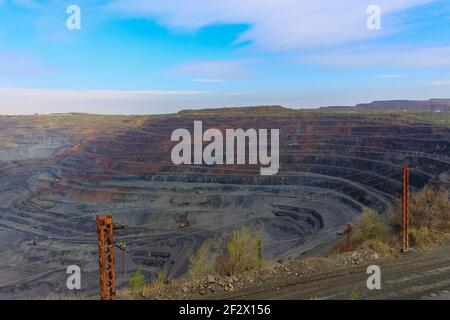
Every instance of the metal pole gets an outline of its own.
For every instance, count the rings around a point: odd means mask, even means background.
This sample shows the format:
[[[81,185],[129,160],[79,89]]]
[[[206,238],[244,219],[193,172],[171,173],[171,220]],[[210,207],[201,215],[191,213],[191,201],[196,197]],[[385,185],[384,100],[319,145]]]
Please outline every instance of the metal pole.
[[[352,236],[353,228],[352,224],[348,224],[348,228],[347,235],[348,233],[347,243],[347,247],[348,251],[352,251]]]
[[[403,184],[402,207],[402,251],[406,253],[409,248],[409,167],[405,164],[403,168]]]
[[[106,288],[106,283],[105,262],[104,237],[104,232],[103,228],[104,224],[104,217],[102,216],[98,216],[97,215],[96,220],[98,239],[98,248],[99,266],[99,270],[100,292],[100,296],[102,300],[105,300],[107,295]]]
[[[114,244],[113,229],[112,216],[109,215],[96,216],[98,240],[99,271],[100,287],[100,296],[102,300],[110,300],[115,299],[116,294],[115,277],[115,267]]]
[[[107,259],[108,263],[107,274],[108,278],[107,285],[108,283],[108,288],[109,299],[115,299],[116,295],[116,286],[115,263],[115,250],[113,232],[113,223],[112,216],[108,215],[106,219],[107,245]]]

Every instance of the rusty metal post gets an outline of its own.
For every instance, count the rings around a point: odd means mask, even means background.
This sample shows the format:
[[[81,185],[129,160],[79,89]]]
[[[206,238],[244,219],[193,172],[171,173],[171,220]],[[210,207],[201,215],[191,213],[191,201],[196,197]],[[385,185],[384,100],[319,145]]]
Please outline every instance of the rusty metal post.
[[[106,237],[106,250],[107,265],[106,269],[107,281],[107,286],[108,294],[110,299],[115,299],[116,295],[116,286],[115,263],[115,250],[113,232],[113,223],[112,216],[108,215],[106,219],[105,229]]]
[[[402,252],[408,252],[409,246],[409,170],[408,165],[405,164],[403,168],[403,183],[402,206]]]
[[[348,224],[347,227],[348,227],[347,232],[347,249],[348,251],[352,251],[352,240],[353,226],[352,224]]]
[[[116,295],[115,278],[115,260],[114,245],[113,230],[112,215],[102,215],[96,217],[98,240],[99,271],[100,287],[100,296],[102,300],[114,300]]]
[[[107,296],[106,283],[106,275],[105,268],[106,260],[104,244],[105,244],[104,237],[104,225],[105,221],[104,216],[98,216],[97,214],[96,221],[98,240],[98,247],[99,269],[100,294],[101,300],[105,300]]]

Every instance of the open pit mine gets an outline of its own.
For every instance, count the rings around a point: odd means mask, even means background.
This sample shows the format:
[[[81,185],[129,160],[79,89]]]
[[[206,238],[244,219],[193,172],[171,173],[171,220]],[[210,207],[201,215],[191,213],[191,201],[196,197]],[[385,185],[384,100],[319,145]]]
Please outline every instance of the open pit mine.
[[[98,272],[96,214],[112,213],[114,222],[124,227],[115,232],[116,244],[124,244],[126,251],[116,250],[117,287],[123,288],[138,266],[148,281],[162,270],[170,278],[183,277],[188,267],[188,252],[197,248],[205,241],[245,225],[259,227],[262,233],[262,255],[264,260],[282,260],[325,254],[339,237],[336,232],[345,224],[353,222],[365,207],[372,207],[382,214],[386,213],[401,193],[403,163],[409,163],[411,188],[418,189],[429,183],[449,185],[450,179],[450,126],[442,118],[448,113],[422,112],[356,110],[335,108],[315,110],[292,110],[279,107],[253,107],[186,111],[170,115],[146,116],[108,116],[81,114],[0,116],[0,298],[33,298],[68,294],[66,269],[70,265],[78,265],[82,271],[82,293],[86,295],[98,294]],[[280,129],[279,171],[276,175],[262,176],[257,165],[173,165],[170,152],[176,143],[171,141],[171,133],[180,127],[192,130],[193,122],[203,120],[203,128],[217,128],[223,132],[228,128]]]

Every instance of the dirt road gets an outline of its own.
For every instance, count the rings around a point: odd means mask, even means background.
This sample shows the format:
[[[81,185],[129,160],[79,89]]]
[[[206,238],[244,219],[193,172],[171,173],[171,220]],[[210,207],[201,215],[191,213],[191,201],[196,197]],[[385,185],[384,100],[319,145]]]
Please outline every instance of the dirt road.
[[[369,276],[366,272],[368,265],[348,268],[343,270],[314,275],[306,279],[298,280],[279,281],[272,283],[266,283],[258,287],[233,292],[221,297],[225,299],[350,299],[450,299],[450,245],[445,245],[424,254],[410,253],[398,259],[378,263],[381,269],[381,290],[367,290],[366,281]]]

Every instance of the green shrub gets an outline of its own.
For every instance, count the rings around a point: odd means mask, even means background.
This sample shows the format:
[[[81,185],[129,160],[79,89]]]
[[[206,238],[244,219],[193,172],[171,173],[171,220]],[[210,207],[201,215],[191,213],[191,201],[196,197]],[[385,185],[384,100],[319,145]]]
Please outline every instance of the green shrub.
[[[188,272],[189,277],[195,278],[215,273],[215,262],[212,257],[210,253],[210,245],[208,241],[205,241],[199,248],[195,254],[189,253],[188,254],[190,264]]]
[[[249,270],[258,269],[262,266],[261,253],[262,247],[260,234],[259,230],[249,228],[244,226],[240,229],[233,231],[227,245],[227,249],[226,272],[230,275],[243,272]]]
[[[228,275],[238,274],[249,270],[260,269],[262,265],[262,257],[261,259],[262,245],[261,238],[259,230],[243,226],[241,229],[234,230],[229,237],[219,237],[211,242],[207,241],[201,245],[195,254],[189,253],[188,254],[190,264],[188,272],[189,277],[194,278],[212,274]]]
[[[360,296],[360,292],[359,292],[358,288],[354,287],[349,296],[349,300],[359,300]]]
[[[386,235],[387,226],[383,218],[377,212],[372,209],[366,208],[357,220],[355,233],[353,239],[354,243],[358,245],[366,241],[371,240],[379,239]]]
[[[129,280],[128,286],[130,291],[137,291],[143,289],[146,285],[145,279],[144,278],[141,273],[141,269],[138,267],[135,273]]]

